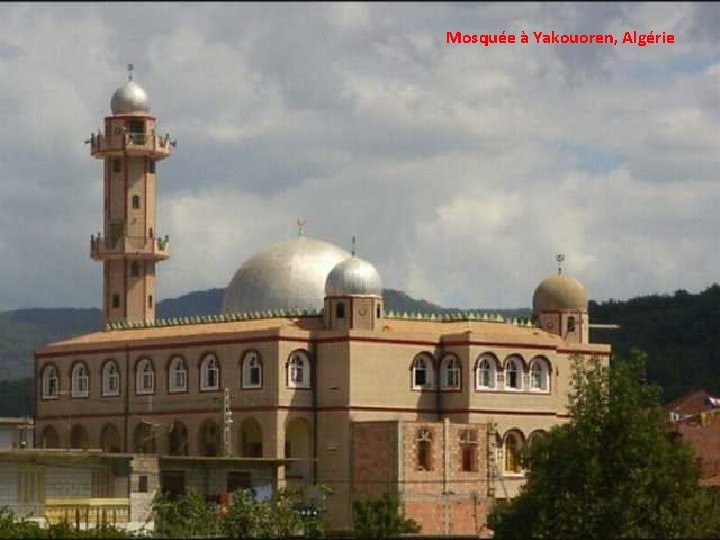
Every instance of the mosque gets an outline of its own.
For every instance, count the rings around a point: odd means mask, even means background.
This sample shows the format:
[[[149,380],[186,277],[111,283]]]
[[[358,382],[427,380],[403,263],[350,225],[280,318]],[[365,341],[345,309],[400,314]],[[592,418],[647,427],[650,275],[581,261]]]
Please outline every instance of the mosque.
[[[327,521],[332,530],[351,528],[353,499],[363,495],[390,492],[399,497],[407,515],[422,524],[424,534],[476,534],[484,528],[490,506],[517,493],[525,478],[520,455],[525,444],[568,418],[567,401],[572,360],[596,357],[609,362],[610,345],[589,343],[588,293],[579,281],[561,272],[542,281],[532,295],[533,320],[506,320],[493,314],[459,313],[449,316],[392,313],[383,304],[381,276],[371,263],[330,243],[301,234],[268,246],[246,260],[229,280],[220,314],[213,316],[164,319],[155,318],[156,264],[170,257],[170,240],[155,229],[157,164],[170,156],[176,142],[157,128],[145,90],[130,78],[114,95],[102,130],[88,139],[91,156],[103,161],[103,232],[90,236],[90,257],[102,263],[104,330],[52,343],[36,351],[37,445],[42,448],[96,448],[104,454],[159,456],[159,487],[176,492],[198,485],[209,495],[246,487],[275,489],[294,484],[327,486]],[[205,471],[201,481],[195,475],[199,466]]]

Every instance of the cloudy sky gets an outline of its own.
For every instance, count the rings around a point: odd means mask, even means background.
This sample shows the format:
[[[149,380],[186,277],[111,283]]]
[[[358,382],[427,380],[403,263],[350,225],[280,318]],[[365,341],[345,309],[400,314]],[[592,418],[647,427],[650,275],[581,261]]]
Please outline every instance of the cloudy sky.
[[[158,298],[226,285],[242,261],[266,244],[294,236],[298,216],[307,218],[306,234],[348,247],[353,234],[358,235],[360,255],[376,264],[386,285],[446,306],[528,307],[534,286],[555,270],[555,253],[566,253],[566,271],[583,281],[597,300],[686,289],[694,293],[720,280],[720,6],[712,3],[606,4],[274,4],[0,4],[0,307],[100,306],[101,266],[89,259],[89,235],[102,228],[102,169],[83,142],[109,112],[110,95],[126,80],[125,64],[134,62],[137,80],[147,91],[160,126],[179,140],[174,156],[159,166],[158,234],[171,236],[173,258],[159,266]],[[677,37],[674,45],[535,45],[531,31],[564,33],[672,32]],[[530,45],[447,45],[446,32],[497,33],[530,33]]]

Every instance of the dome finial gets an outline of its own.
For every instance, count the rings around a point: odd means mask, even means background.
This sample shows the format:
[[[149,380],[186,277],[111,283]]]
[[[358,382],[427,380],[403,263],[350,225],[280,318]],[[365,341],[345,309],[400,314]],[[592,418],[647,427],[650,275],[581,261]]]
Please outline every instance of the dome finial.
[[[565,255],[561,253],[556,255],[556,260],[558,264],[558,275],[562,275],[562,265],[565,260]]]
[[[128,81],[132,81],[133,80],[133,76],[132,73],[134,69],[134,64],[130,63],[127,64],[128,76]]]
[[[298,228],[298,236],[304,236],[304,228],[306,223],[306,219],[302,218],[298,218],[296,221]]]

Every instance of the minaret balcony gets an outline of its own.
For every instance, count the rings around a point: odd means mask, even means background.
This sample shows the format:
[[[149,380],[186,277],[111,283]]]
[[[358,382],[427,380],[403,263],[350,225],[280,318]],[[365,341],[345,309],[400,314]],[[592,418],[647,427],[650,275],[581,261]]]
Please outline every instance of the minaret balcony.
[[[124,132],[116,135],[107,136],[100,133],[92,134],[86,142],[90,144],[91,154],[94,158],[103,159],[110,157],[118,157],[126,155],[133,156],[148,156],[158,161],[169,157],[172,147],[176,142],[171,140],[169,135],[160,136],[153,134]]]
[[[94,260],[106,260],[130,258],[152,260],[156,261],[168,259],[170,255],[168,235],[163,238],[151,237],[144,237],[122,236],[113,242],[101,235],[97,236],[91,234],[91,258]]]

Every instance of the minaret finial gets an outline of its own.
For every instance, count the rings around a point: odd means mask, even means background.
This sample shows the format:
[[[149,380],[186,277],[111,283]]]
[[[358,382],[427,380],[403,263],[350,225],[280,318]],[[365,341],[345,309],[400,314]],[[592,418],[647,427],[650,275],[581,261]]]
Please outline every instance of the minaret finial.
[[[298,218],[296,221],[298,228],[298,236],[303,236],[304,234],[304,228],[306,223],[306,219],[302,219]]]
[[[562,275],[562,265],[565,260],[565,255],[561,253],[556,255],[556,260],[558,264],[558,275]]]
[[[356,255],[357,245],[357,239],[355,235],[353,235],[352,238],[352,251],[351,249],[352,256],[355,256]]]
[[[134,69],[134,64],[130,63],[127,64],[128,76],[128,81],[132,81],[133,80],[133,76],[132,73]]]

